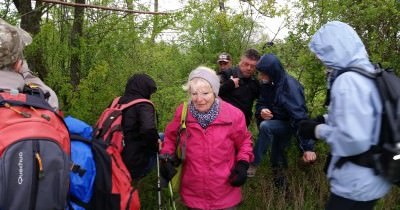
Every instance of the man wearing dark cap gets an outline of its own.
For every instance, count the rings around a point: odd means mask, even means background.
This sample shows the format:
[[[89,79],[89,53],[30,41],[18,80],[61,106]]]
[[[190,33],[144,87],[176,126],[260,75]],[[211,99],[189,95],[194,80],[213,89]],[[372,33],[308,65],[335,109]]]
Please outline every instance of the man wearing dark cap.
[[[232,58],[230,54],[225,52],[223,52],[218,56],[217,65],[218,65],[217,69],[217,74],[219,78],[221,83],[229,79],[229,75],[228,73],[229,71],[232,67]]]
[[[220,54],[217,61],[219,71],[222,71],[230,69],[232,66],[232,58],[230,54],[225,52],[224,52]]]

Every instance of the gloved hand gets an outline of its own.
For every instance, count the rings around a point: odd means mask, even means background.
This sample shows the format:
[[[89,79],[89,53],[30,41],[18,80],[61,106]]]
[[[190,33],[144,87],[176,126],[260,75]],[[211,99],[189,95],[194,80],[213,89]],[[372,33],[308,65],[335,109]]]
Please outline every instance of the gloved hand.
[[[313,120],[303,120],[299,122],[298,127],[298,134],[301,138],[308,139],[317,139],[315,136],[315,128],[318,124],[322,124]]]
[[[233,170],[232,170],[230,175],[229,177],[229,181],[231,185],[237,187],[241,186],[246,182],[247,176],[247,171],[249,167],[249,163],[247,161],[241,160],[240,159]]]
[[[322,115],[320,115],[315,118],[313,118],[313,120],[321,124],[325,123],[325,117]]]
[[[151,141],[150,146],[149,144],[149,149],[152,150],[150,151],[155,153],[159,152],[160,148],[159,143],[158,141]]]
[[[168,183],[175,175],[177,172],[177,170],[175,168],[173,158],[168,154],[163,154],[159,156],[160,166],[160,174],[164,180]]]

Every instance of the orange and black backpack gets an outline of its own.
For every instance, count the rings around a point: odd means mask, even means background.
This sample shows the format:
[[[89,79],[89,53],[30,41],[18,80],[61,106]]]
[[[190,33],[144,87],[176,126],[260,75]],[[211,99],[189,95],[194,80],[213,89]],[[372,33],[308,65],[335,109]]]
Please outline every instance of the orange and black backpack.
[[[132,179],[129,172],[122,159],[121,154],[124,144],[123,134],[121,124],[123,110],[138,103],[149,103],[153,105],[151,101],[146,99],[137,99],[125,104],[118,104],[120,97],[115,98],[110,106],[104,110],[94,127],[92,142],[92,147],[96,164],[96,176],[94,190],[94,209],[99,210],[118,210],[133,210],[140,209],[140,204],[138,190],[132,187]]]
[[[32,94],[24,94],[17,91],[0,90],[0,114],[1,118],[0,125],[0,209],[12,209],[43,210],[65,209],[67,202],[67,195],[69,188],[69,173],[73,165],[70,160],[70,148],[69,133],[63,120],[49,105],[42,97]]]

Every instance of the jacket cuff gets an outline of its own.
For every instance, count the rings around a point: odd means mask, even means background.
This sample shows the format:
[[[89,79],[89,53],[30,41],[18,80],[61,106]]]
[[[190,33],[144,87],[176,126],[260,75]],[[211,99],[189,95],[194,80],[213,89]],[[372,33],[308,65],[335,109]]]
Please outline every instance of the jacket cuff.
[[[321,136],[319,135],[321,127],[323,127],[321,126],[325,124],[319,124],[315,127],[314,131],[314,135],[317,139],[321,139]]]

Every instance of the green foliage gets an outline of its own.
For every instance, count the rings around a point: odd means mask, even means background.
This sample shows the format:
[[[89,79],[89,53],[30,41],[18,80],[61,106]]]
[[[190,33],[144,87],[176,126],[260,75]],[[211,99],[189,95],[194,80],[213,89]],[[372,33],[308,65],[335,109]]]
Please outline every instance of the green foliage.
[[[175,113],[175,110],[178,106],[180,104],[184,101],[187,100],[188,96],[186,92],[179,86],[165,86],[165,87],[157,91],[152,98],[152,99],[157,107],[158,115],[158,122],[159,132],[163,132],[165,128],[167,123],[172,120]]]
[[[111,102],[116,96],[119,96],[121,91],[116,90],[114,86],[107,84],[118,84],[117,77],[112,77],[112,72],[110,72],[110,68],[106,62],[101,62],[92,69],[91,69],[87,77],[83,80],[81,82],[78,88],[78,91],[73,92],[71,100],[68,102],[71,104],[71,108],[68,113],[93,125],[101,113]]]
[[[71,49],[69,42],[73,20],[73,7],[55,6],[48,9],[43,17],[40,33],[35,36],[33,42],[25,51],[26,57],[35,57],[39,50],[44,53],[45,63],[49,72],[44,81],[57,92],[64,113],[73,115],[94,125],[100,114],[113,98],[123,93],[127,79],[135,73],[148,73],[156,82],[159,90],[151,97],[157,108],[159,130],[163,131],[166,125],[172,118],[178,105],[188,97],[181,87],[186,81],[190,71],[200,65],[215,67],[216,57],[222,51],[230,52],[236,64],[242,52],[249,47],[254,47],[265,53],[274,53],[280,58],[285,69],[303,84],[310,116],[315,116],[326,112],[324,105],[326,86],[324,68],[318,60],[309,50],[307,45],[311,37],[320,26],[328,21],[339,20],[346,22],[355,28],[365,44],[371,59],[375,62],[382,62],[384,66],[400,70],[400,41],[400,2],[392,0],[365,0],[361,1],[345,0],[316,1],[302,0],[285,1],[293,6],[282,5],[272,0],[239,1],[240,9],[233,9],[226,3],[224,12],[219,9],[219,0],[189,0],[183,9],[171,14],[158,16],[156,28],[151,30],[154,25],[154,17],[146,15],[134,15],[94,9],[85,9],[84,31],[77,49]],[[329,147],[321,143],[316,145],[320,160],[311,167],[300,164],[298,151],[293,147],[289,150],[290,168],[290,191],[288,197],[274,189],[271,178],[271,172],[267,161],[263,162],[257,176],[244,186],[244,202],[238,209],[322,209],[328,194],[328,187],[325,176],[321,169]],[[275,40],[273,46],[263,48],[265,41],[270,39],[264,36],[258,42],[255,33],[262,29],[258,23],[260,16],[269,17],[284,16],[290,35],[284,40]],[[156,209],[157,206],[154,171],[140,186],[143,209]],[[76,90],[72,87],[70,74],[71,56],[73,52],[78,53],[81,61],[79,72],[80,82]],[[377,209],[400,209],[399,198],[400,193],[398,188],[378,203]],[[21,17],[9,7],[12,2],[7,0],[0,4],[0,16],[14,24]],[[126,2],[130,9],[152,11],[149,6],[130,0]],[[158,40],[164,34],[166,29],[170,29],[175,37],[173,42],[166,42]],[[92,4],[111,5],[116,1],[97,1]],[[254,137],[258,136],[255,124],[250,127]],[[159,0],[159,4],[166,3]],[[183,209],[181,204],[178,209]]]
[[[182,24],[185,25],[185,31],[180,37],[182,43],[188,51],[189,56],[193,59],[198,60],[200,64],[211,66],[215,64],[217,55],[223,51],[230,52],[233,56],[235,61],[237,61],[242,52],[253,44],[249,42],[250,38],[254,31],[253,32],[254,27],[258,26],[251,16],[246,14],[230,14],[219,11],[218,1],[214,0],[202,2],[196,1],[189,1],[188,7],[185,7],[186,19],[184,19]]]
[[[380,1],[367,0],[363,1],[338,0],[332,1],[310,1],[301,0],[297,1],[293,1],[293,6],[296,10],[288,15],[288,19],[290,31],[288,36],[282,46],[275,47],[275,53],[281,58],[284,65],[291,74],[296,76],[304,86],[308,107],[312,116],[323,113],[325,110],[323,103],[325,96],[325,81],[324,68],[315,56],[311,54],[307,46],[311,37],[320,26],[329,21],[338,20],[345,22],[353,26],[360,36],[364,43],[372,61],[375,62],[380,62],[387,67],[392,67],[398,70],[400,69],[398,55],[400,47],[399,39],[400,17],[399,2],[390,0]]]
[[[321,156],[318,162],[313,165],[307,165],[303,164],[294,146],[287,152],[291,153],[291,162],[286,174],[288,178],[289,187],[287,191],[276,188],[273,183],[273,175],[270,169],[269,160],[266,158],[258,169],[255,177],[248,179],[243,191],[244,197],[244,201],[239,209],[257,209],[255,210],[269,209],[323,209],[326,200],[328,195],[328,187],[325,175],[322,171],[324,157]]]

